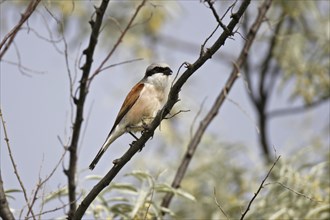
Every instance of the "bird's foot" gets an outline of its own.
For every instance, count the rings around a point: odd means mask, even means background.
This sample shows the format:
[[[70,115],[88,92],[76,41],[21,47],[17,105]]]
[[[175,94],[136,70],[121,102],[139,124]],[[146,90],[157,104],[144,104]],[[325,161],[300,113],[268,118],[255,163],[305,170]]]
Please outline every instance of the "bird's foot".
[[[154,133],[154,132],[151,128],[150,130],[150,126],[144,123],[143,126],[142,124],[143,130],[141,131],[141,135],[143,135],[145,133],[151,133],[151,139],[153,139]]]
[[[130,147],[134,147],[132,146],[138,141],[132,141],[132,143],[128,145],[130,145]]]

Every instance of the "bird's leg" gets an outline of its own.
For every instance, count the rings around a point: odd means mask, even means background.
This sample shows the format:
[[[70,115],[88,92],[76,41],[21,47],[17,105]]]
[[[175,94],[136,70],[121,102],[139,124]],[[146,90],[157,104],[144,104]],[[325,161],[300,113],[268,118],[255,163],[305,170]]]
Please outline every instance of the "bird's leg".
[[[138,139],[132,132],[127,132],[130,134],[137,140],[133,141],[132,142],[131,144],[129,144],[131,148],[134,144],[135,144]],[[143,145],[139,150],[139,152],[141,152],[143,147],[145,146]]]
[[[131,132],[128,132],[129,134],[137,140],[139,139]]]

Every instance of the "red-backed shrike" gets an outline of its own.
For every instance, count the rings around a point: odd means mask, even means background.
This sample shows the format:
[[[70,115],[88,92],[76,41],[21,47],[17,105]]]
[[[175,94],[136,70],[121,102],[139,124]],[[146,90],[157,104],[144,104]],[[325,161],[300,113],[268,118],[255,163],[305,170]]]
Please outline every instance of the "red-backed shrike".
[[[90,165],[89,164],[89,169],[93,170],[101,157],[107,149],[115,140],[126,132],[128,132],[134,136],[131,132],[143,131],[146,127],[146,125],[150,124],[158,112],[163,106],[166,103],[168,96],[170,82],[169,81],[169,77],[172,73],[172,71],[168,65],[164,63],[153,63],[146,70],[144,78],[134,86],[128,94],[120,110],[112,128],[105,142]]]

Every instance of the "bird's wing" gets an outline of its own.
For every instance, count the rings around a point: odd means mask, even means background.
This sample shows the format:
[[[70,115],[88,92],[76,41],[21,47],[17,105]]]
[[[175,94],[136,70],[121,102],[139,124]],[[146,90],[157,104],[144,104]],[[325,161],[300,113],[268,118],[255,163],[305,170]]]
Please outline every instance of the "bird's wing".
[[[113,132],[116,127],[120,122],[122,119],[135,103],[139,97],[142,89],[144,88],[144,84],[142,83],[137,83],[128,94],[122,105],[120,110],[118,114],[114,124],[109,134],[109,135]]]

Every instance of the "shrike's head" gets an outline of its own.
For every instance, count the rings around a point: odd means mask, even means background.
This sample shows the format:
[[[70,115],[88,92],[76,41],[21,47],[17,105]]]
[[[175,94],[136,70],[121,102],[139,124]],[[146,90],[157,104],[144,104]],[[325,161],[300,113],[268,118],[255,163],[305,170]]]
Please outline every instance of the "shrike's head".
[[[167,63],[153,63],[147,67],[147,69],[145,73],[144,82],[152,84],[158,87],[167,87],[169,79],[169,76],[172,75],[172,71]]]

